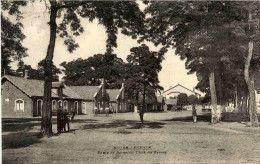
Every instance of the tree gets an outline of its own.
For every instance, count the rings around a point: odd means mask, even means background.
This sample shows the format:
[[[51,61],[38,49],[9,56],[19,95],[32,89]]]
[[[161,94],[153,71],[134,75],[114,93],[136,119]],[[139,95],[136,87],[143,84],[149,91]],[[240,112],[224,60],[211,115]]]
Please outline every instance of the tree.
[[[180,93],[177,97],[177,105],[180,105],[181,107],[181,109],[184,105],[188,105],[188,103],[189,103],[187,94],[183,93]]]
[[[161,90],[163,89],[159,84],[158,74],[161,70],[162,68],[161,63],[163,59],[163,55],[166,51],[165,50],[161,50],[158,52],[150,51],[148,46],[144,44],[142,44],[142,45],[138,47],[134,47],[130,49],[131,54],[127,56],[127,60],[129,64],[128,67],[127,75],[126,80],[128,85],[133,86],[137,95],[138,98],[139,93],[142,93],[142,106],[140,110],[141,113],[144,113],[145,97],[149,94],[154,94],[157,90]],[[138,103],[138,99],[137,97],[137,101]]]
[[[225,97],[231,97],[231,90],[226,90],[230,85],[233,90],[236,86],[231,83],[226,83],[224,80],[239,74],[243,68],[239,67],[233,65],[240,65],[245,62],[243,60],[245,38],[240,24],[245,20],[245,13],[243,10],[233,7],[236,3],[240,6],[249,6],[236,2],[155,2],[151,2],[145,10],[145,12],[148,16],[146,22],[147,31],[143,35],[141,41],[144,39],[153,41],[155,45],[161,44],[168,48],[176,48],[176,54],[180,55],[180,59],[186,59],[186,68],[190,70],[190,73],[196,73],[201,79],[197,87],[202,87],[203,89],[211,94],[211,104],[213,105],[212,116],[212,121],[213,123],[218,121],[217,108],[217,104],[223,105]],[[224,69],[228,65],[235,69],[226,69],[220,71],[221,65],[224,65]],[[236,81],[241,78],[232,78]],[[238,55],[234,55],[234,51],[238,53]],[[235,70],[235,73],[229,73],[234,70]]]
[[[46,61],[42,60],[38,63],[37,67],[38,75],[39,76],[38,79],[43,80],[44,78],[44,62]],[[52,81],[57,81],[60,79],[57,79],[58,75],[62,73],[61,69],[57,68],[53,63],[51,68],[52,72]]]
[[[194,105],[195,105],[199,104],[199,100],[197,96],[193,95],[190,95],[188,98],[188,100],[189,104]]]
[[[108,35],[107,44],[107,52],[110,53],[112,52],[112,48],[117,46],[116,41],[117,37],[116,36],[118,32],[118,28],[122,28],[122,33],[129,36],[136,38],[142,28],[143,15],[135,1],[123,1],[125,2],[117,1],[104,2],[96,1],[62,1],[50,0],[50,19],[49,23],[50,27],[50,38],[46,56],[44,64],[44,87],[43,108],[41,128],[41,133],[45,136],[49,136],[52,134],[51,109],[51,97],[52,75],[52,71],[51,69],[54,52],[56,38],[56,34],[59,33],[59,36],[65,39],[64,43],[67,47],[69,52],[73,52],[79,45],[73,40],[73,36],[77,36],[84,31],[83,27],[81,25],[80,20],[78,16],[89,19],[91,21],[98,19],[100,24],[104,25],[106,27],[106,31]],[[56,18],[63,16],[62,22],[58,26],[56,22]],[[68,32],[68,28],[72,34],[72,35]]]
[[[248,45],[248,54],[245,62],[244,75],[245,80],[248,87],[249,95],[250,99],[249,106],[250,119],[252,126],[257,127],[258,125],[258,119],[256,105],[255,93],[254,80],[254,70],[250,70],[250,66],[252,67],[250,63],[251,63],[253,56],[254,40],[256,40],[256,42],[259,42],[260,35],[259,28],[260,30],[259,19],[258,20],[258,25],[255,27],[258,27],[256,32],[251,29],[254,27],[252,26],[249,26],[249,30],[252,30],[253,37],[251,33]],[[252,11],[250,10],[256,10],[255,8],[251,9],[251,8],[249,8],[249,16],[248,21],[250,24],[251,25],[252,17]],[[259,8],[258,7],[258,12],[260,12]],[[259,17],[260,15],[260,14],[258,15]],[[260,4],[258,4],[259,5],[260,7]],[[249,6],[251,7],[253,6]]]
[[[122,77],[123,71],[122,69],[123,61],[120,57],[119,59],[116,54],[107,54],[105,55],[101,54],[97,54],[93,56],[92,56],[87,59],[83,60],[82,58],[77,59],[70,62],[64,62],[60,64],[64,69],[65,76],[62,78],[65,80],[65,84],[70,85],[100,85],[101,83],[101,79],[104,78],[109,89],[110,88],[117,88],[121,86],[120,83],[118,87],[118,83],[122,81]]]
[[[1,12],[1,72],[3,76],[5,70],[6,71],[5,73],[14,75],[14,73],[10,66],[11,61],[19,60],[24,57],[28,56],[26,52],[27,52],[27,48],[23,47],[22,42],[25,38],[25,36],[22,32],[23,25],[22,25],[20,21],[23,17],[20,15],[21,13],[19,9],[20,6],[24,6],[28,3],[24,1],[17,1],[11,2],[7,1],[3,1],[1,6],[3,11],[9,12],[8,13],[8,14],[15,17],[16,21],[11,21],[6,15],[5,17],[3,12]]]
[[[32,68],[32,66],[31,65],[23,64],[25,63],[21,60],[20,60],[17,65],[18,67],[14,74],[12,75],[17,76],[24,76],[27,69],[29,76],[28,78],[31,79],[43,80],[44,79],[44,75],[43,66],[44,60],[40,61],[38,64],[37,69]],[[62,73],[61,70],[54,65],[52,65],[52,75],[53,73],[52,81],[58,81],[57,76]]]

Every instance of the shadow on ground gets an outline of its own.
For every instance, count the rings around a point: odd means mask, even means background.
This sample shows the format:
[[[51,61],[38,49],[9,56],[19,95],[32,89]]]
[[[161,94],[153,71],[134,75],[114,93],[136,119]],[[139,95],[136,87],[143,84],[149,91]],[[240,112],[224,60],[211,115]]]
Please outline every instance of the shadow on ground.
[[[88,123],[93,122],[97,122],[100,120],[90,119],[76,119],[69,122],[74,123]]]
[[[2,147],[3,151],[4,149],[17,148],[26,147],[33,144],[38,143],[40,143],[40,133],[38,132],[21,132],[17,133],[11,133],[7,135],[2,135]]]
[[[144,128],[157,129],[162,128],[165,123],[157,122],[151,122],[145,121],[142,125],[139,121],[129,120],[116,120],[110,123],[107,123],[87,124],[82,127],[82,129],[94,129],[111,128],[117,128],[134,129],[140,129]]]
[[[13,119],[2,119],[2,132],[13,132],[24,131],[28,131],[34,127],[35,126],[40,126],[41,124],[41,118],[15,118]]]

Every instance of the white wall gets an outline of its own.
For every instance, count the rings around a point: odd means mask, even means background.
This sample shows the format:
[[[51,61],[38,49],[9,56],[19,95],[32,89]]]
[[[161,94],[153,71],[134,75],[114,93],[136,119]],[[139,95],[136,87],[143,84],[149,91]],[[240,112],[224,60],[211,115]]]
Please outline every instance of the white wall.
[[[178,86],[175,87],[163,93],[163,96],[167,98],[168,99],[170,97],[176,97],[181,93],[185,93],[189,96],[194,94],[195,93],[183,87],[178,85]]]
[[[257,94],[256,92],[256,100],[257,112],[260,113],[260,94]]]

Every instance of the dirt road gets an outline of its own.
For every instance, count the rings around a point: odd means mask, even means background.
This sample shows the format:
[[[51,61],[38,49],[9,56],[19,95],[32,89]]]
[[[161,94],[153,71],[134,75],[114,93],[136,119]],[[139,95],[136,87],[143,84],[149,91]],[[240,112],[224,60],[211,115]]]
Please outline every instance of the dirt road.
[[[2,152],[3,163],[239,163],[260,163],[260,132],[259,128],[251,128],[239,123],[231,123],[225,122],[215,125],[209,125],[208,120],[209,118],[205,116],[200,116],[197,123],[192,123],[190,110],[183,112],[151,113],[145,113],[145,123],[141,125],[137,114],[131,113],[116,114],[105,117],[102,115],[95,117],[86,115],[82,116],[76,116],[75,122],[71,123],[72,132],[59,135],[48,138],[39,139],[36,135],[40,128],[39,119],[16,121],[7,120],[3,121],[3,148]],[[54,123],[53,129],[56,129],[56,124]]]

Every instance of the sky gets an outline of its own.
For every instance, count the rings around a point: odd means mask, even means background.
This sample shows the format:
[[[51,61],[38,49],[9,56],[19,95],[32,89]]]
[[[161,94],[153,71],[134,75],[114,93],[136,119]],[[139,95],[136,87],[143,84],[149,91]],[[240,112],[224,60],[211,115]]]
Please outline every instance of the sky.
[[[23,41],[23,45],[28,48],[28,57],[23,58],[24,64],[29,64],[35,69],[38,63],[38,62],[45,58],[49,41],[49,27],[47,23],[49,19],[49,15],[48,10],[43,2],[38,1],[32,4],[30,2],[27,7],[21,8],[24,18],[22,22],[24,25],[23,31],[27,38]],[[69,53],[66,48],[63,44],[63,39],[57,37],[55,48],[53,61],[56,66],[60,68],[60,63],[65,61],[68,62],[80,58],[86,59],[91,56],[99,53],[103,54],[106,50],[106,41],[107,35],[104,26],[98,24],[97,19],[90,23],[88,20],[81,19],[82,24],[84,28],[84,33],[79,36],[74,40],[79,44],[79,48],[75,51],[73,53]],[[197,78],[195,74],[187,75],[188,70],[185,69],[185,61],[180,60],[179,56],[175,55],[175,49],[170,49],[165,55],[165,59],[162,63],[162,70],[159,74],[160,85],[164,87],[165,90],[172,86],[179,84],[191,89],[196,86],[197,82]],[[126,56],[130,54],[130,49],[139,45],[136,40],[134,40],[129,37],[119,33],[117,39],[118,47],[114,49],[114,53],[119,57],[126,61]],[[145,42],[153,52],[160,50],[151,43]],[[15,70],[16,68],[17,62],[11,64]],[[141,5],[140,7],[142,10],[145,6]]]

